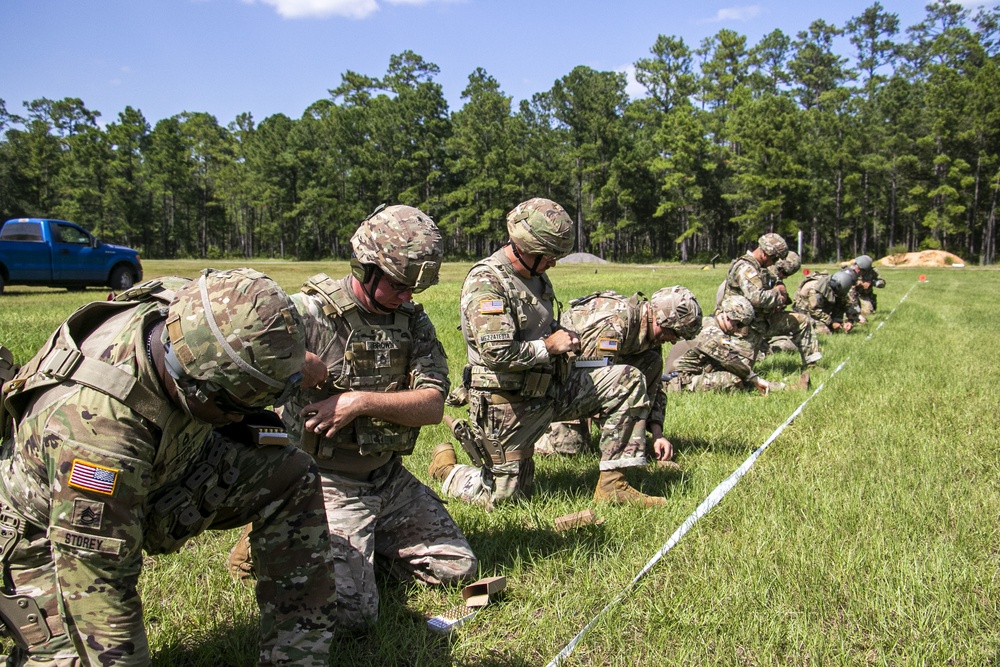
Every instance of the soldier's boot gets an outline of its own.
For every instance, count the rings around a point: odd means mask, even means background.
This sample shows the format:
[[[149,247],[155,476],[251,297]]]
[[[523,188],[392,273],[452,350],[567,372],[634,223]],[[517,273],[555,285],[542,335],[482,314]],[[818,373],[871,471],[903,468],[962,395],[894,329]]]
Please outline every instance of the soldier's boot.
[[[431,478],[441,481],[444,481],[457,464],[457,459],[454,448],[451,443],[444,442],[435,446],[432,452],[432,460],[428,468],[428,473]]]
[[[252,527],[249,523],[244,528],[238,540],[230,552],[227,561],[231,576],[237,581],[247,586],[253,586],[256,578],[253,566],[249,536]]]
[[[609,470],[601,471],[594,497],[594,501],[618,504],[634,504],[650,507],[666,506],[667,502],[665,498],[643,494],[627,483],[623,470]]]
[[[816,365],[823,357],[822,352],[817,351],[808,355],[803,358],[803,365],[807,368]]]

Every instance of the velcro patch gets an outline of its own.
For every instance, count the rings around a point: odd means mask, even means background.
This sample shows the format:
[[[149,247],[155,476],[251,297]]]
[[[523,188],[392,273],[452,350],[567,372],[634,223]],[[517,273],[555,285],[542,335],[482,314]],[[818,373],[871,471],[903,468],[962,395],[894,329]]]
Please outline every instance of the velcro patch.
[[[78,459],[74,459],[68,481],[69,486],[106,495],[113,495],[120,470],[105,467]]]
[[[125,540],[74,532],[61,527],[54,526],[49,529],[49,541],[61,544],[77,549],[97,552],[116,556],[120,554]]]
[[[365,342],[365,349],[369,351],[392,350],[399,349],[394,340],[369,340]]]
[[[104,507],[104,502],[91,500],[83,498],[78,498],[74,500],[74,507],[71,522],[74,526],[93,529],[100,529],[102,523]]]
[[[748,279],[752,279],[756,277],[757,277],[758,273],[755,269],[750,269],[746,274],[746,278]]]
[[[601,338],[598,343],[598,349],[602,351],[618,351],[619,342],[617,339],[613,339]]]
[[[496,299],[491,300],[482,300],[480,303],[480,314],[499,314],[504,312],[504,304],[502,300]]]

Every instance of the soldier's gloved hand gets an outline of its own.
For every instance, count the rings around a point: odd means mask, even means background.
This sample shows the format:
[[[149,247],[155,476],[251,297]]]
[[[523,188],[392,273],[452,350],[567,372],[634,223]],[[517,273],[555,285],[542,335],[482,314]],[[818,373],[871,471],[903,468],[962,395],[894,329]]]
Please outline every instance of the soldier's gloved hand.
[[[580,348],[580,340],[577,333],[567,329],[558,329],[544,339],[545,347],[550,356],[554,356],[571,352],[578,352]]]
[[[778,293],[783,305],[788,304],[789,300],[786,287],[783,283],[779,283],[773,290]]]

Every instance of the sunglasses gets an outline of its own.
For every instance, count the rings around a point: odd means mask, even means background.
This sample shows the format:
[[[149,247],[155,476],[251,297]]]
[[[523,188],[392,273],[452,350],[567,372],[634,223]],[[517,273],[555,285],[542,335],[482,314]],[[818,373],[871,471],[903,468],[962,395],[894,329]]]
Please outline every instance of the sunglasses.
[[[386,285],[388,285],[391,290],[398,294],[399,294],[409,291],[415,294],[423,291],[427,288],[401,283],[390,279],[387,275],[383,274],[382,279]]]

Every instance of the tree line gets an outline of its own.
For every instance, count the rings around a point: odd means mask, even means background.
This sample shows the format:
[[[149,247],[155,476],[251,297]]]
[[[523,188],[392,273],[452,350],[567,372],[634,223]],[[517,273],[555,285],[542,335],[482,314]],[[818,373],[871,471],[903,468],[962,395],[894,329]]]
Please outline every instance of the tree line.
[[[104,240],[131,245],[150,258],[274,257],[308,259],[349,257],[349,238],[360,221],[380,202],[411,204],[432,215],[442,229],[449,258],[480,258],[506,240],[505,212],[527,197],[544,196],[563,203],[577,224],[577,248],[613,261],[698,260],[735,257],[761,233],[775,231],[791,239],[803,231],[806,257],[812,262],[940,247],[986,265],[996,260],[996,215],[1000,170],[1000,8],[969,10],[949,0],[927,4],[925,20],[906,29],[878,1],[840,27],[818,19],[793,37],[777,29],[750,46],[745,36],[724,28],[695,47],[676,36],[661,35],[634,68],[645,95],[629,99],[626,74],[578,67],[517,106],[482,67],[470,73],[461,109],[450,112],[436,77],[440,69],[410,50],[391,56],[386,73],[378,78],[347,70],[327,98],[316,101],[297,120],[280,113],[257,122],[246,112],[224,127],[207,112],[187,112],[151,123],[130,106],[104,126],[80,98],[28,101],[17,115],[0,99],[0,212],[6,217],[59,217],[83,224]]]

